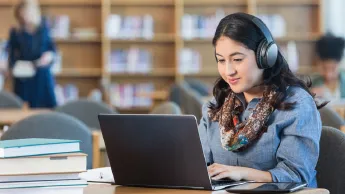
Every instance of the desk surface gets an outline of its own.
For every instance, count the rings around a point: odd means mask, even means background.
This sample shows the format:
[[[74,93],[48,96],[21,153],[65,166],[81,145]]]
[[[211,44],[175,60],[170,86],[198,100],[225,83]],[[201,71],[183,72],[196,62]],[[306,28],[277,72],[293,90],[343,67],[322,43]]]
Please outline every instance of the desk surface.
[[[18,121],[30,116],[41,113],[50,111],[48,110],[50,109],[0,109],[0,125],[11,125]]]
[[[167,189],[150,188],[128,187],[120,186],[116,186],[104,184],[91,184],[84,188],[83,194],[143,194],[145,193],[164,194],[209,194],[213,193],[218,194],[230,194],[224,190],[220,191],[215,191],[191,190]],[[295,192],[295,194],[329,194],[329,191],[325,189],[305,189],[298,192]]]

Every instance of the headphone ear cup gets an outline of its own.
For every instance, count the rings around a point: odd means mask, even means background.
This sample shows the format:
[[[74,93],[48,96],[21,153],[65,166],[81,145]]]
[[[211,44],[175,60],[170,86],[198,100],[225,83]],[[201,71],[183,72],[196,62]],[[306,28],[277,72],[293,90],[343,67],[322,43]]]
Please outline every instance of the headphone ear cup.
[[[265,54],[265,50],[267,47],[267,42],[266,40],[262,40],[259,45],[256,52],[256,61],[259,69],[265,69],[267,66],[267,64],[265,64],[265,58],[264,60]]]

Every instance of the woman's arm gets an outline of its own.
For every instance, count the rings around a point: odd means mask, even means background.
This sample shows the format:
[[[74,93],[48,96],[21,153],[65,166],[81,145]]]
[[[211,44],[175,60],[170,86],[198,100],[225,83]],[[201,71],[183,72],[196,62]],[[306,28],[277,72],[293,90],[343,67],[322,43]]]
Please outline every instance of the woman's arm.
[[[16,52],[18,52],[17,45],[16,29],[14,28],[13,27],[10,31],[9,35],[9,39],[7,47],[8,53],[8,63],[9,69],[12,69],[17,60]]]
[[[45,40],[47,41],[44,43],[48,45],[46,45],[46,49],[43,53],[38,62],[38,66],[48,66],[52,64],[53,64],[55,58],[56,50],[56,46],[51,36],[50,29],[44,18],[42,21],[43,35]]]
[[[306,182],[310,184],[316,173],[315,168],[318,160],[319,152],[319,142],[321,134],[321,122],[319,113],[312,98],[308,94],[308,97],[304,97],[300,99],[295,98],[293,101],[297,100],[297,104],[293,111],[291,111],[291,115],[286,118],[284,128],[281,132],[281,141],[276,154],[276,159],[278,163],[276,167],[267,171],[262,171],[250,168],[233,166],[229,166],[218,164],[214,164],[208,167],[209,174],[214,179],[229,178],[235,180],[249,180],[269,182]]]
[[[208,104],[210,103],[205,103],[202,108],[202,118],[200,119],[200,123],[198,127],[199,134],[203,150],[204,155],[206,162],[210,164],[213,163],[213,159],[209,144],[208,140],[207,131],[209,126],[208,111]]]
[[[319,155],[319,143],[321,135],[322,125],[320,115],[317,109],[314,101],[310,95],[309,95],[300,99],[296,98],[292,100],[297,102],[296,106],[287,120],[285,128],[281,132],[281,141],[276,154],[277,166],[269,171],[272,175],[273,182],[305,182],[310,183],[316,175],[316,171],[315,169]]]
[[[229,178],[236,181],[243,180],[251,180],[259,182],[272,182],[272,177],[269,171],[263,171],[245,167],[233,166],[229,166],[215,163],[208,167],[208,171],[211,178],[215,180],[217,180],[225,178]]]

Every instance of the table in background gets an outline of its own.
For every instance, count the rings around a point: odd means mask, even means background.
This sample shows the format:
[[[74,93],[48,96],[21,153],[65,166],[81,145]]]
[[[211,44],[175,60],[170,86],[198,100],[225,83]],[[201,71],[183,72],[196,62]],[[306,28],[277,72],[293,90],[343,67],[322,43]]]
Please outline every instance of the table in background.
[[[2,126],[7,125],[11,125],[15,123],[20,120],[24,119],[30,116],[51,111],[48,109],[0,109],[0,125]]]

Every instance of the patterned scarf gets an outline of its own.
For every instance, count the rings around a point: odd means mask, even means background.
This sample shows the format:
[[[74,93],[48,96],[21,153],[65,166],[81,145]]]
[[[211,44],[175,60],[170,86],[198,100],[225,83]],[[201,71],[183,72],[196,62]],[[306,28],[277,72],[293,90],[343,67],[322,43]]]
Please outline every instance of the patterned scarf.
[[[218,111],[213,114],[209,111],[209,116],[212,121],[218,121],[220,128],[221,141],[223,148],[229,151],[242,151],[250,145],[256,140],[260,138],[263,133],[267,131],[267,126],[265,125],[268,120],[271,113],[275,110],[274,106],[275,102],[274,102],[281,93],[271,88],[270,90],[267,89],[264,93],[262,98],[255,107],[247,120],[243,122],[239,122],[239,118],[241,114],[244,110],[242,104],[234,92],[231,91],[229,95],[225,100],[223,105]]]

